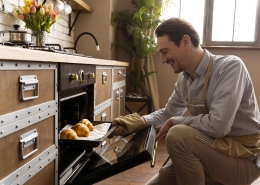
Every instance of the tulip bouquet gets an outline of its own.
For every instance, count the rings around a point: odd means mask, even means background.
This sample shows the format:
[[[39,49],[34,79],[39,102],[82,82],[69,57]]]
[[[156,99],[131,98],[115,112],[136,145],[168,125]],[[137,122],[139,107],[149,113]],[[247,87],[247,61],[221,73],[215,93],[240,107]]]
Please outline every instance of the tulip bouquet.
[[[36,0],[24,0],[24,6],[15,7],[12,13],[14,16],[25,22],[25,28],[29,29],[34,32],[36,31],[39,32],[45,32],[43,31],[50,33],[50,28],[60,17],[60,16],[59,12],[55,12],[53,9],[53,5],[52,3],[46,4],[37,3]]]

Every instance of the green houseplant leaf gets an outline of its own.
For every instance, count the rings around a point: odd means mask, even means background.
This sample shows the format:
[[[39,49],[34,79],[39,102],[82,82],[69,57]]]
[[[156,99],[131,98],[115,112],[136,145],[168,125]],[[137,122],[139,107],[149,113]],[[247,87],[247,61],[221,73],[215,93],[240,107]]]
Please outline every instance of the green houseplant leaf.
[[[142,65],[145,59],[150,55],[156,52],[156,44],[154,38],[148,34],[155,28],[156,28],[161,21],[160,19],[161,15],[161,10],[164,10],[167,4],[157,3],[157,0],[131,0],[133,7],[132,9],[121,10],[112,12],[111,17],[111,25],[116,26],[117,31],[121,33],[124,39],[118,40],[111,44],[111,48],[121,48],[127,52],[131,59],[133,63],[131,73],[127,75],[127,79],[132,87],[132,91],[136,93],[141,86],[141,84],[147,77],[156,72],[147,72],[144,74],[142,74]]]

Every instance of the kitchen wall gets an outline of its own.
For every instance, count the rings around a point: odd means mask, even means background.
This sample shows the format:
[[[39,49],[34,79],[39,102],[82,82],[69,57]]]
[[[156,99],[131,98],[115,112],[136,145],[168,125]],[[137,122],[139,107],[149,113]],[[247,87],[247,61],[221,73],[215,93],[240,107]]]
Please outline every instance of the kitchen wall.
[[[71,35],[71,36],[68,35],[69,29],[68,23],[69,19],[68,15],[64,16],[62,15],[60,19],[52,26],[51,31],[49,34],[48,43],[52,43],[59,44],[63,47],[73,47],[74,41],[74,29],[72,30]],[[23,29],[24,23],[16,18],[10,13],[5,13],[2,8],[0,8],[0,31],[5,30],[11,30],[13,29],[12,25],[15,24],[19,24],[21,25],[21,29]],[[8,0],[12,5],[13,7],[16,6],[22,5],[23,1],[24,0]],[[75,17],[75,13],[71,13],[72,21],[73,21]],[[2,1],[0,1],[0,7],[3,7],[2,6]]]
[[[84,13],[80,15],[75,25],[75,40],[78,35],[84,32],[88,32],[93,34],[96,38],[100,47],[100,51],[96,50],[94,39],[90,35],[85,35],[81,37],[77,44],[78,52],[83,54],[92,56],[96,58],[107,59],[116,59],[116,54],[115,50],[110,50],[110,44],[114,41],[115,37],[115,29],[110,23],[110,17],[111,13],[118,8],[118,0],[92,1],[94,0],[85,0],[83,1],[93,9],[93,13]]]

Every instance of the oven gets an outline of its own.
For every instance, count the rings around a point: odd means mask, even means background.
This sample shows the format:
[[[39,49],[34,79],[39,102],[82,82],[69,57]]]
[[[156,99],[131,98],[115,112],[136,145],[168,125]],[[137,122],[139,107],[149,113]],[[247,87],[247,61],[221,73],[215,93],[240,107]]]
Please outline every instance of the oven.
[[[59,139],[59,185],[68,185],[93,184],[107,178],[145,162],[151,160],[155,157],[154,152],[154,142],[156,134],[154,127],[148,127],[140,132],[123,137],[118,137],[112,142],[108,138],[109,136],[117,126],[111,126],[111,122],[97,121],[93,121],[94,113],[94,95],[95,91],[94,86],[96,78],[96,65],[68,64],[64,64],[60,63],[58,72],[59,80],[58,92],[59,96],[59,132],[68,125],[74,125],[83,119],[88,119],[93,123],[94,127],[104,124],[109,124],[109,128],[105,135],[94,140],[81,140]]]

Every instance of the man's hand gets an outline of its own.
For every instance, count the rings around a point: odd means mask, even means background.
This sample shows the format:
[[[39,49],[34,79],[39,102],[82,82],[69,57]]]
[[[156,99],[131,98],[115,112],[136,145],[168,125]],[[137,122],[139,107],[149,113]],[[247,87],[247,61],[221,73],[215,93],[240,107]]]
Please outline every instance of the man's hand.
[[[175,118],[171,117],[173,118],[168,119],[159,131],[157,135],[156,136],[155,141],[158,141],[159,140],[168,133],[169,129],[173,126],[173,119]]]
[[[145,128],[146,127],[146,123],[142,117],[137,113],[133,113],[125,116],[121,116],[117,118],[114,119],[112,123],[113,126],[117,124],[119,125],[111,135],[111,137],[114,136],[124,136],[129,134],[136,133]]]

